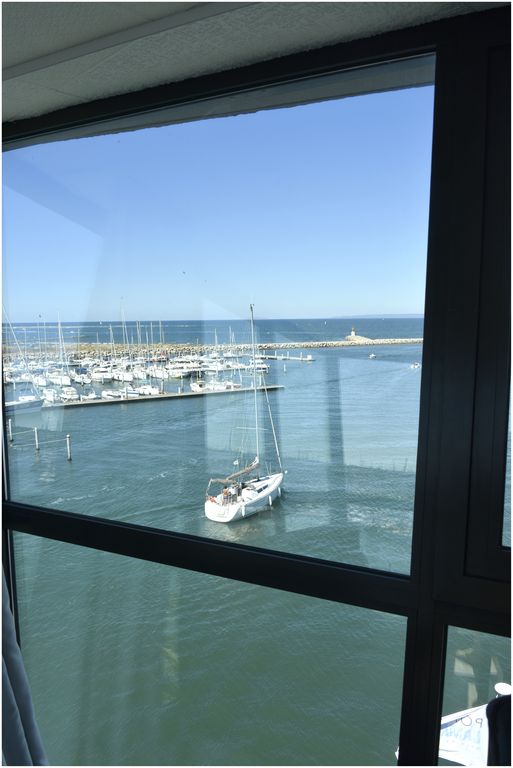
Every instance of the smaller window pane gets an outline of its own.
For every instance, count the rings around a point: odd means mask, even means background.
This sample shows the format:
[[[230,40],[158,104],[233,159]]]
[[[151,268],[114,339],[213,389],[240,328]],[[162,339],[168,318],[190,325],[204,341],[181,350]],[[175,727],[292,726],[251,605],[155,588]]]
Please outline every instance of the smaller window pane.
[[[394,765],[399,729],[406,621],[403,617],[228,580],[22,534],[14,534],[21,642],[40,730],[51,765]]]
[[[445,679],[439,754],[439,765],[466,764],[487,765],[488,741],[488,721],[486,715],[486,705],[504,691],[511,681],[510,642],[509,638],[453,627],[449,627],[447,644]]]

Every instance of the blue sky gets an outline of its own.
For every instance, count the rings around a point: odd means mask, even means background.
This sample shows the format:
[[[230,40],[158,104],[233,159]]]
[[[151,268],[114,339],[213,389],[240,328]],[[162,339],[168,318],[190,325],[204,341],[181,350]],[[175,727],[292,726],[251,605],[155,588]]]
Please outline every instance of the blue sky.
[[[36,322],[40,314],[45,320],[82,321],[119,318],[122,312],[127,319],[217,319],[246,318],[250,301],[256,305],[259,317],[322,317],[423,312],[430,177],[433,87],[423,87],[121,134],[41,145],[5,153],[3,161],[3,288],[5,309],[12,322]]]

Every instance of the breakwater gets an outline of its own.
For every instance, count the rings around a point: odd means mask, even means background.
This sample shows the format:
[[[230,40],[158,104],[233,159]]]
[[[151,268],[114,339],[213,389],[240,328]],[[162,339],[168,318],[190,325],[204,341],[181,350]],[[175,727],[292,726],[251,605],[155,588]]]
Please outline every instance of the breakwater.
[[[355,347],[356,346],[381,345],[423,344],[423,338],[399,338],[371,339],[362,337],[358,337],[356,340],[350,339],[330,341],[320,341],[274,343],[257,344],[258,349],[282,349],[305,348]]]
[[[373,339],[362,337],[357,337],[352,339],[313,341],[275,342],[256,343],[257,352],[262,352],[301,349],[316,349],[365,346],[404,345],[420,345],[424,342],[422,338],[381,338]],[[144,345],[116,345],[118,352],[157,355],[181,355],[208,354],[213,352],[246,353],[251,353],[251,344],[247,343],[237,344],[202,344],[170,343],[159,345],[149,349]],[[79,347],[79,354],[84,355],[104,354],[110,352],[110,345],[106,344],[84,344]],[[73,351],[77,348],[74,344]]]
[[[151,346],[136,343],[126,344],[116,343],[116,355],[128,354],[155,357],[173,355],[183,355],[206,354],[214,352],[223,353],[242,354],[251,352],[251,344],[247,343],[227,344],[184,343],[176,342],[157,344]],[[423,338],[378,338],[374,339],[358,336],[338,340],[269,342],[257,343],[256,348],[260,352],[300,349],[314,349],[367,346],[402,345],[419,345],[423,344]],[[112,352],[112,344],[106,343],[65,343],[64,347],[68,356],[77,358],[89,356],[109,356]],[[46,349],[47,355],[53,355],[57,357],[62,347],[56,344],[47,344]],[[4,343],[4,354],[15,354],[19,352],[19,346]],[[36,354],[36,350],[32,349],[26,355],[30,358]]]

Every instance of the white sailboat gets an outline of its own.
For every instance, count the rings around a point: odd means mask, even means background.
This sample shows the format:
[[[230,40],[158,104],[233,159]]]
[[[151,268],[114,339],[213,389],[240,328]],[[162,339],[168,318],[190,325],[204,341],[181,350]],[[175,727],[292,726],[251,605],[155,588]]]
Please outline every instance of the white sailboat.
[[[190,381],[190,389],[196,393],[221,392],[231,391],[242,388],[241,383],[229,379],[225,380],[221,380],[214,377],[207,380],[201,379]]]
[[[284,476],[275,430],[266,389],[264,382],[264,387],[279,471],[274,473],[266,474],[259,474],[260,460],[259,429],[257,391],[253,305],[250,305],[253,370],[254,412],[256,443],[255,458],[247,466],[222,478],[211,478],[207,486],[205,505],[205,514],[208,519],[218,522],[227,523],[250,516],[272,505],[275,499],[281,495],[281,487]],[[213,496],[210,489],[212,485],[218,485],[222,489]]]

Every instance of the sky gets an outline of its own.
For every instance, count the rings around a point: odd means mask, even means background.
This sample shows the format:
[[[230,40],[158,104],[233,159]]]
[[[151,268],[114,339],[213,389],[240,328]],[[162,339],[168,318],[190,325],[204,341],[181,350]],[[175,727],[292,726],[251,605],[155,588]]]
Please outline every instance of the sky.
[[[259,318],[303,318],[423,313],[426,261],[433,104],[433,87],[427,86],[125,133],[39,145],[3,153],[3,304],[10,322],[83,321],[124,318],[128,320],[228,319],[248,317],[248,304],[254,302]]]

